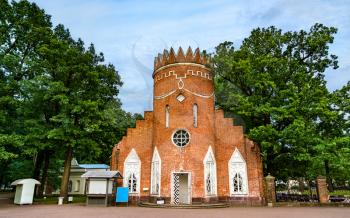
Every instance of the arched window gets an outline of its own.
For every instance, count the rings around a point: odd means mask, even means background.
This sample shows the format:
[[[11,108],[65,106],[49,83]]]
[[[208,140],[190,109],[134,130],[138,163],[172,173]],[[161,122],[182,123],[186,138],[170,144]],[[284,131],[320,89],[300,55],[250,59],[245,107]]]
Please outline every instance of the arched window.
[[[73,183],[72,180],[69,180],[68,187],[68,192],[72,192]]]
[[[161,160],[158,152],[156,146],[155,148],[152,159],[151,174],[151,194],[154,195],[160,195],[160,181],[161,165]]]
[[[169,105],[166,105],[165,110],[165,125],[167,129],[169,126],[170,113],[170,109]]]
[[[198,108],[197,104],[194,104],[193,107],[193,126],[196,127],[198,126]]]
[[[135,174],[136,173],[131,173],[130,175],[129,173],[128,182],[128,188],[130,193],[136,193],[137,191],[137,186],[138,182],[136,177]]]
[[[133,148],[128,155],[124,163],[124,187],[128,187],[130,193],[139,193],[140,191],[140,180],[141,162],[135,150]]]
[[[206,195],[216,195],[216,165],[215,158],[211,147],[210,145],[207,153],[205,157],[203,162],[204,166],[204,177],[205,191]]]
[[[243,179],[240,173],[236,173],[234,176],[233,181],[233,188],[234,192],[239,193],[239,192],[243,192]]]
[[[244,195],[248,194],[248,185],[247,170],[246,163],[242,156],[237,148],[236,148],[231,157],[228,164],[229,174],[230,194],[233,195]]]
[[[78,192],[79,192],[80,188],[80,180],[77,180],[75,186],[75,190],[73,191]]]

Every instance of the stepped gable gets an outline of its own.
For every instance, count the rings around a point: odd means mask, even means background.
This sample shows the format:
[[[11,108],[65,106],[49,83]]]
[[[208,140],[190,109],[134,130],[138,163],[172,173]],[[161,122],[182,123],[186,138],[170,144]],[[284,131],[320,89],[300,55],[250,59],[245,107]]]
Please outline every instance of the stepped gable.
[[[188,48],[186,52],[180,47],[179,48],[177,52],[171,47],[169,51],[165,49],[162,54],[160,52],[156,58],[155,56],[154,67],[154,72],[158,70],[160,68],[169,64],[182,63],[194,63],[204,65],[210,65],[210,62],[208,57],[202,51],[201,53],[199,48],[198,48],[193,52],[191,47]]]
[[[128,187],[130,193],[129,198],[130,203],[146,207],[159,207],[155,202],[160,199],[165,201],[160,207],[193,208],[208,208],[225,207],[229,205],[262,205],[266,202],[264,192],[262,159],[260,155],[260,148],[244,136],[243,126],[233,125],[233,119],[225,116],[224,111],[215,108],[213,72],[207,56],[198,48],[194,50],[181,48],[175,49],[171,48],[156,56],[153,76],[154,80],[153,91],[153,111],[145,112],[143,120],[137,120],[135,128],[128,128],[126,135],[122,140],[113,150],[111,161],[111,170],[119,170],[123,175],[124,180],[118,180],[116,186]]]

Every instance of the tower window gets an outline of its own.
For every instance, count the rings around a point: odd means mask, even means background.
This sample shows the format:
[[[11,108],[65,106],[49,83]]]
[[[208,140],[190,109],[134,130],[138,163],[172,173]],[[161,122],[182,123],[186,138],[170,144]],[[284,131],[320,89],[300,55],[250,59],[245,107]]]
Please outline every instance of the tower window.
[[[198,125],[198,114],[197,116],[198,112],[198,108],[197,104],[194,104],[193,107],[193,125],[196,129]]]
[[[170,112],[170,110],[169,105],[166,105],[165,110],[165,125],[167,129],[169,126]]]
[[[185,100],[185,96],[184,96],[181,94],[177,96],[176,99],[180,102],[184,101]]]

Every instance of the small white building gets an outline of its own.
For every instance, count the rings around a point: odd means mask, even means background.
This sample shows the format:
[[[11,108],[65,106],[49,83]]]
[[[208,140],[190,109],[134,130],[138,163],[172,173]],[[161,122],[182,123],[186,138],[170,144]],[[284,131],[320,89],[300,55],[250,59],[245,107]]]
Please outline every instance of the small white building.
[[[68,190],[68,194],[71,195],[81,195],[85,194],[85,187],[86,179],[81,177],[84,173],[92,171],[93,172],[109,171],[109,166],[105,164],[79,164],[77,160],[74,157],[71,162],[70,177],[69,176]],[[60,190],[57,190],[57,191],[52,194],[59,194]],[[63,169],[62,172],[63,174]]]
[[[81,177],[84,173],[92,171],[95,172],[103,171],[107,171],[109,170],[109,166],[105,164],[79,164],[75,158],[73,158],[71,162],[70,178],[68,186],[68,194],[72,195],[77,194],[84,194],[85,190],[84,191],[85,187],[86,179]]]
[[[10,186],[16,186],[16,189],[14,201],[15,204],[21,204],[19,205],[26,204],[32,204],[33,202],[33,200],[35,185],[40,185],[40,182],[34,179],[18,179],[20,180],[16,180],[10,184],[12,185]]]
[[[117,179],[121,179],[123,178],[119,171],[114,171],[96,172],[91,171],[84,173],[81,177],[86,179],[86,205],[92,204],[96,205],[100,205],[104,204],[106,206],[110,203],[112,199],[111,199],[113,192],[113,184],[116,178]]]

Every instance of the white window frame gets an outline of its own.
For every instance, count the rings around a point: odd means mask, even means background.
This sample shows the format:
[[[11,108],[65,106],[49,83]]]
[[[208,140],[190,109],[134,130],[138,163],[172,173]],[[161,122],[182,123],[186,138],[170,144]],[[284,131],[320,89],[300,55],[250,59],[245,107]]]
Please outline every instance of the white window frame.
[[[161,188],[161,160],[160,156],[156,147],[155,148],[153,154],[151,168],[151,195],[156,196],[160,196]],[[158,184],[158,194],[155,190],[155,189]]]
[[[236,148],[231,157],[228,163],[229,179],[230,196],[244,196],[249,194],[248,184],[247,167],[246,162],[241,154],[237,148]],[[242,190],[237,192],[234,191],[234,186],[233,181],[236,174],[236,173],[240,174],[242,178]]]
[[[183,148],[187,146],[187,144],[188,146],[191,140],[191,136],[190,132],[186,129],[182,128],[183,129],[177,129],[172,133],[171,140],[174,145],[179,148]],[[174,137],[175,135],[178,131],[183,131],[187,133],[188,135],[188,142],[185,144],[181,146],[175,143],[177,142],[174,141]],[[175,138],[175,139],[179,139],[177,138]]]
[[[128,187],[128,180],[130,176],[130,175],[134,174],[135,175],[137,184],[136,185],[136,191],[134,191],[130,190],[129,194],[139,194],[140,192],[140,186],[141,178],[140,180],[141,174],[141,161],[135,150],[136,149],[132,149],[128,155],[124,162],[124,173],[123,177],[124,177],[123,181],[123,185],[124,187]]]
[[[195,104],[193,106],[193,125],[196,129],[198,126],[198,106],[199,105]]]
[[[170,109],[169,105],[166,105],[165,110],[165,127],[168,128],[169,128],[170,118]]]
[[[208,196],[216,196],[217,194],[217,181],[216,162],[215,157],[211,146],[210,145],[203,161],[204,173],[204,185],[205,195]],[[208,193],[207,186],[207,181],[208,175],[210,175],[211,187],[212,192],[210,193]]]
[[[74,190],[75,192],[79,192],[80,190],[80,180],[77,180],[75,184],[75,189]]]

